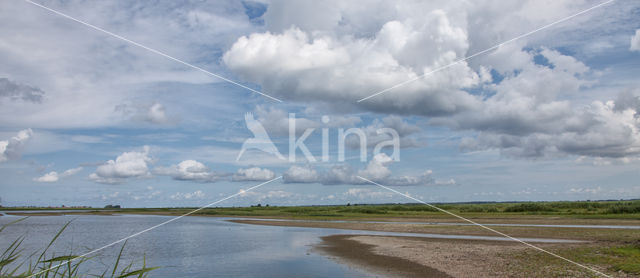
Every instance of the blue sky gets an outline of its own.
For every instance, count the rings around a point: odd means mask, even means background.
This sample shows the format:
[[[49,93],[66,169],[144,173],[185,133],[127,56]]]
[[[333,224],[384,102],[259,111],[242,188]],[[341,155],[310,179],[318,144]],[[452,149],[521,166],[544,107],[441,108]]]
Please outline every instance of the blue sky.
[[[377,2],[370,5],[327,1],[183,1],[166,3],[118,1],[35,1],[41,4],[282,100],[278,102],[98,31],[24,1],[0,2],[0,196],[2,205],[92,205],[120,204],[128,207],[201,206],[279,176],[285,177],[220,204],[226,206],[264,203],[279,205],[407,202],[411,200],[355,178],[361,175],[428,202],[615,199],[640,197],[640,83],[640,5],[633,1],[615,1],[364,101],[360,99],[601,3],[597,1],[493,1]],[[299,151],[294,163],[254,149],[235,161],[244,141],[254,136],[245,124],[245,113],[251,113],[261,123],[282,155],[289,155],[288,113],[296,113],[296,139],[308,128],[315,129],[305,143],[315,156],[322,155],[322,128],[328,131],[330,161],[308,162]],[[338,160],[338,130],[361,127],[369,139],[367,161],[360,161],[357,142],[347,139],[345,161]],[[400,161],[388,161],[394,150],[385,147],[383,156],[373,156],[374,145],[388,138],[375,133],[380,128],[392,128],[400,134]]]

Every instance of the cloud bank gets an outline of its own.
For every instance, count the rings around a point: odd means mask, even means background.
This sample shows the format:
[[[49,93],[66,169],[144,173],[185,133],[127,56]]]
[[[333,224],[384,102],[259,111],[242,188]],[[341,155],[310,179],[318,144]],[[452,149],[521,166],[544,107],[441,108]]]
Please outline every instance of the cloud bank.
[[[43,175],[43,176],[32,179],[37,182],[44,182],[51,183],[59,181],[61,178],[65,178],[76,174],[81,171],[84,167],[79,167],[75,168],[69,169],[61,173],[55,172],[57,171],[52,171]]]
[[[16,159],[20,158],[23,148],[26,143],[33,135],[33,131],[30,129],[26,129],[18,132],[17,135],[7,140],[0,140],[0,162],[5,162],[9,160]]]
[[[296,165],[291,166],[283,175],[283,181],[286,183],[318,183],[326,185],[335,185],[348,184],[357,185],[369,183],[359,178],[358,176],[386,185],[393,186],[437,185],[454,185],[455,181],[453,179],[446,181],[436,181],[432,176],[432,170],[425,170],[422,174],[413,176],[409,175],[397,176],[392,175],[392,171],[388,167],[393,161],[390,157],[383,153],[379,153],[364,168],[356,171],[350,165],[334,165],[324,172],[319,171],[309,165],[304,166]]]
[[[154,169],[154,173],[158,175],[170,176],[176,180],[188,181],[205,182],[215,182],[219,180],[223,175],[216,173],[212,171],[202,163],[195,160],[185,160],[176,165],[174,165],[167,167],[159,167]]]
[[[549,10],[541,2],[529,1],[516,5],[487,1],[463,3],[407,3],[403,5],[381,4],[364,9],[348,3],[335,3],[335,9],[328,9],[319,4],[305,3],[296,13],[305,15],[288,18],[289,25],[282,25],[277,16],[292,8],[276,1],[265,14],[267,30],[240,37],[223,55],[224,63],[245,80],[259,84],[268,92],[279,98],[302,103],[313,103],[339,111],[361,111],[428,117],[432,124],[456,130],[477,132],[475,136],[464,139],[461,143],[462,150],[497,149],[509,156],[526,158],[565,155],[601,157],[626,157],[639,155],[638,109],[615,110],[623,102],[615,99],[594,100],[589,105],[579,105],[568,99],[566,95],[575,95],[597,83],[600,72],[593,70],[575,57],[535,42],[535,38],[528,37],[499,47],[472,60],[461,62],[439,71],[433,71],[510,38],[586,8],[589,3],[556,1],[553,13],[540,13],[535,11]],[[355,101],[425,74],[429,75],[359,103]],[[566,23],[575,29],[586,28],[579,25],[598,13],[592,13]],[[321,19],[315,14],[317,10],[327,10]],[[637,39],[633,36],[630,50],[635,50]],[[369,18],[361,16],[364,11],[377,16]],[[552,28],[543,32],[552,33],[557,30]],[[405,146],[416,142],[406,141]]]

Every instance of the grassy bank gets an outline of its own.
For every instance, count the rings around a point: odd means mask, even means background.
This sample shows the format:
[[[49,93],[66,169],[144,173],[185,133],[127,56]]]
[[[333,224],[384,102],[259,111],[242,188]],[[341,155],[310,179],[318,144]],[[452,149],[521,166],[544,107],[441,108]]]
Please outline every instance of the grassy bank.
[[[484,218],[483,217],[517,218],[529,216],[561,216],[573,218],[618,219],[635,219],[640,220],[640,199],[631,201],[586,201],[495,203],[460,203],[454,204],[448,203],[432,204],[442,209],[468,217]],[[268,217],[330,219],[351,218],[416,218],[425,217],[429,218],[450,217],[432,207],[421,204],[386,204],[380,205],[350,204],[339,206],[296,206],[290,207],[276,206],[226,207],[207,208],[197,212],[193,215]],[[177,215],[189,212],[197,208],[134,208],[112,209],[93,209],[89,212],[84,209],[49,209],[68,213],[79,213],[109,214],[114,212],[121,213],[156,214]],[[26,210],[23,208],[1,208],[9,213],[13,210]],[[47,208],[29,208],[29,210],[46,212]]]

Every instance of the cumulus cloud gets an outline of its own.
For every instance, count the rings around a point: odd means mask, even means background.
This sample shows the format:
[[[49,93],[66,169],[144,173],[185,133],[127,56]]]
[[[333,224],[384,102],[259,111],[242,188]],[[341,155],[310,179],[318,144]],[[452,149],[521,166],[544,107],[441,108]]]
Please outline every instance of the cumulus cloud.
[[[185,192],[187,193],[178,192],[170,196],[171,199],[176,200],[184,200],[201,199],[205,198],[206,194],[202,191],[201,190],[197,190],[193,192]]]
[[[165,110],[165,108],[162,104],[158,103],[154,103],[148,110],[146,114],[146,120],[147,120],[153,123],[166,123],[168,120]]]
[[[295,115],[295,134],[300,135],[307,129],[330,128],[345,128],[354,126],[362,121],[358,116],[331,115],[318,115],[318,119],[313,119],[310,117],[306,117],[299,115]],[[255,110],[258,119],[269,133],[275,136],[289,136],[290,119],[287,111],[280,109],[258,105]],[[324,117],[325,122],[322,121]]]
[[[240,37],[222,57],[226,65],[246,80],[260,84],[264,90],[283,99],[305,102],[328,103],[336,109],[354,105],[355,101],[425,74],[430,75],[358,104],[359,108],[377,112],[431,116],[450,115],[480,107],[483,99],[465,91],[491,81],[490,69],[501,62],[469,65],[466,61],[450,65],[455,61],[503,41],[533,27],[546,24],[583,7],[585,3],[559,1],[553,3],[553,13],[531,12],[546,9],[534,0],[506,5],[495,1],[460,2],[442,1],[416,2],[401,4],[380,1],[368,7],[353,3],[335,2],[330,5],[304,1],[296,5],[273,0],[265,15],[266,31]],[[447,66],[446,70],[432,71]],[[317,13],[323,10],[322,17]]]
[[[0,140],[0,162],[4,162],[11,159],[16,159],[20,157],[25,144],[33,135],[33,131],[30,129],[26,129],[18,132],[17,135],[7,140]]]
[[[383,25],[373,39],[338,38],[327,34],[307,32],[293,27],[280,34],[267,33],[254,33],[247,37],[242,37],[222,56],[225,64],[245,79],[262,85],[264,89],[279,98],[291,100],[329,102],[338,106],[353,103],[359,99],[412,78],[461,58],[468,48],[465,31],[448,20],[445,11],[434,11],[420,19],[411,19],[404,21],[391,21]],[[384,95],[361,104],[366,108],[378,112],[414,113],[424,115],[438,115],[455,113],[477,105],[477,100],[461,90],[478,84],[480,80],[477,74],[463,62],[449,70],[436,73],[428,80],[422,79],[405,86],[402,91],[402,98]]]
[[[635,35],[631,37],[630,46],[630,50],[633,51],[640,51],[640,29],[638,29],[637,31],[636,29]]]
[[[125,152],[120,155],[114,160],[110,160],[96,168],[96,172],[90,174],[89,179],[99,183],[112,184],[122,183],[129,178],[151,176],[148,165],[152,160],[149,154],[150,149],[148,146],[144,146],[141,152],[137,151]]]
[[[84,168],[80,167],[75,168],[69,169],[61,173],[55,172],[57,171],[52,171],[43,175],[43,176],[32,179],[37,182],[50,182],[48,183],[56,182],[60,179],[74,175],[81,171]]]
[[[275,176],[274,172],[270,170],[257,167],[251,167],[244,169],[238,169],[236,173],[232,177],[232,181],[267,181],[273,179]]]
[[[320,177],[317,171],[310,166],[306,166],[292,165],[283,175],[283,180],[287,183],[313,183],[318,182]]]
[[[633,109],[628,109],[621,111],[616,110],[614,101],[603,102],[595,101],[589,105],[564,118],[565,123],[559,123],[554,127],[552,122],[548,122],[550,128],[558,128],[553,132],[533,132],[525,134],[514,134],[481,132],[476,138],[464,138],[460,146],[464,150],[478,150],[496,148],[506,155],[520,157],[534,157],[549,156],[561,154],[570,154],[583,156],[619,158],[640,154],[640,122],[637,111]]]
[[[246,198],[250,198],[256,202],[269,201],[275,201],[280,203],[285,202],[290,203],[292,200],[299,201],[303,198],[310,199],[308,195],[279,190],[274,190],[266,192],[246,191],[242,191],[239,196]]]
[[[363,169],[356,171],[349,165],[334,165],[324,172],[320,172],[309,165],[303,166],[296,165],[292,166],[284,173],[283,177],[284,183],[320,183],[326,185],[350,184],[354,185],[365,184],[369,183],[357,177],[359,176],[385,185],[396,186],[425,185],[452,185],[456,184],[454,180],[438,181],[433,178],[431,170],[425,170],[422,174],[413,176],[412,175],[396,176],[392,175],[392,171],[388,167],[393,161],[388,155],[381,153],[375,156]]]
[[[315,134],[319,135],[321,131],[317,130],[323,128],[342,128],[347,129],[353,127],[359,128],[365,135],[367,148],[373,148],[379,143],[392,139],[391,134],[384,132],[379,132],[380,129],[389,128],[395,131],[399,137],[400,148],[417,147],[424,145],[419,142],[415,135],[421,131],[421,128],[408,122],[400,116],[395,115],[391,115],[378,119],[374,119],[371,124],[364,126],[357,126],[362,121],[360,117],[354,116],[332,115],[318,115],[316,121],[309,116],[302,116],[298,114],[295,117],[295,134],[300,135],[308,129],[316,129]],[[271,107],[257,106],[256,111],[258,119],[269,133],[278,136],[289,136],[289,114],[283,110]],[[357,136],[347,136],[345,139],[345,145],[350,148],[357,149],[360,147],[360,138]]]
[[[12,101],[20,100],[26,102],[39,103],[43,101],[44,92],[39,88],[28,85],[17,83],[6,78],[0,78],[0,98],[7,98]]]
[[[354,198],[362,200],[368,200],[372,199],[376,200],[390,198],[394,197],[395,193],[387,191],[378,191],[365,188],[351,188],[342,194],[348,199],[354,199]]]
[[[366,136],[366,144],[368,148],[372,148],[382,142],[386,142],[394,138],[389,132],[380,132],[385,128],[390,129],[396,132],[399,138],[399,143],[401,148],[420,147],[426,144],[421,143],[415,135],[422,131],[421,128],[413,124],[409,123],[401,117],[396,115],[390,115],[380,119],[375,119],[371,124],[360,128]],[[360,148],[360,139],[356,136],[348,136],[345,140],[345,144],[349,147],[355,149]]]
[[[582,188],[584,187],[576,188],[570,188],[567,193],[572,194],[600,194],[603,190],[599,185],[598,187],[592,188]]]
[[[156,124],[165,124],[170,122],[170,121],[167,115],[165,106],[157,102],[150,105],[134,104],[130,104],[126,103],[117,105],[114,109],[117,112],[121,113],[125,118],[130,119],[136,121],[146,122]]]
[[[332,10],[310,2],[298,8],[298,14],[285,25],[275,15],[292,8],[276,1],[265,15],[266,31],[240,37],[222,57],[226,65],[246,80],[260,84],[267,91],[283,99],[311,103],[329,104],[335,110],[354,105],[356,100],[432,71],[519,34],[524,30],[545,24],[584,8],[587,3],[566,1],[554,1],[554,13],[539,13],[530,11],[546,10],[534,1],[506,5],[492,1],[460,3],[413,3],[409,5],[376,5],[376,16],[369,18],[362,17],[362,12],[371,10],[356,9],[348,3],[336,3]],[[474,58],[471,64],[462,62],[396,88],[389,92],[359,103],[357,107],[368,111],[431,117],[431,123],[461,130],[472,130],[489,139],[465,139],[462,148],[497,148],[511,155],[522,157],[536,157],[548,155],[628,156],[637,153],[638,134],[625,112],[608,113],[607,100],[600,100],[587,107],[576,106],[566,95],[576,94],[595,83],[598,74],[576,58],[540,44],[532,48],[528,37]],[[322,19],[314,15],[313,9],[327,10]],[[615,133],[610,137],[597,136],[604,129]],[[570,22],[577,29],[588,18]],[[415,144],[416,140],[404,140],[403,146]]]
[[[393,161],[390,157],[383,153],[379,153],[373,157],[373,158],[368,164],[365,169],[358,171],[358,174],[363,177],[372,180],[381,180],[391,175],[391,171],[388,167]]]
[[[176,165],[174,165],[167,167],[159,167],[154,169],[154,173],[158,175],[162,175],[169,176],[176,180],[188,181],[207,182],[213,182],[218,181],[221,175],[212,171],[202,163],[195,160],[185,160]]]
[[[516,48],[511,48],[488,55],[486,59],[508,59],[508,57],[520,57],[510,61],[511,65],[505,68],[517,68],[518,72],[502,71],[505,76],[501,83],[487,86],[494,94],[485,100],[482,108],[453,116],[431,119],[432,123],[464,130],[468,129],[478,131],[478,136],[464,138],[461,142],[461,149],[468,150],[498,149],[504,154],[516,157],[538,157],[564,155],[575,155],[599,157],[621,157],[639,154],[640,140],[637,97],[630,93],[623,94],[615,101],[594,101],[590,104],[580,107],[574,107],[568,100],[558,100],[560,95],[570,92],[578,92],[580,88],[590,86],[589,76],[595,74],[586,65],[572,57],[564,55],[556,51],[544,48],[538,51],[527,51]],[[550,65],[543,65],[535,62],[535,56],[545,57]]]

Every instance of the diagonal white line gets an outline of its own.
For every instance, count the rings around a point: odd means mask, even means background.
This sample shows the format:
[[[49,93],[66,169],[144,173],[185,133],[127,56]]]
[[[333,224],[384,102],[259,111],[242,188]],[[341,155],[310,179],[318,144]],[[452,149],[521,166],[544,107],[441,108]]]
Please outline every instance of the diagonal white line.
[[[583,14],[607,4],[616,0],[609,0],[599,4],[586,9],[572,15],[553,22],[528,32],[503,42],[481,51],[475,53],[469,56],[462,58],[444,66],[439,67],[429,72],[425,73],[421,75],[397,84],[388,88],[361,99],[357,101],[358,103],[371,98],[387,92],[430,75],[453,66],[459,63],[470,59],[498,48],[505,44],[507,44],[522,38],[526,37],[535,33]]]
[[[217,78],[240,87],[261,95],[268,98],[278,102],[282,102],[283,101],[267,94],[251,88],[229,79],[217,74],[211,72],[202,68],[174,57],[152,48],[141,44],[106,30],[86,22],[80,20],[66,14],[45,6],[34,2],[30,0],[22,0],[24,1],[71,20],[96,30],[144,49],[169,59]]]
[[[247,189],[241,190],[237,193],[233,194],[204,206],[182,215],[173,218],[159,224],[153,226],[121,239],[88,252],[69,260],[67,260],[62,263],[28,276],[26,277],[29,278],[36,276],[45,272],[63,265],[80,258],[84,257],[102,250],[122,242],[159,227],[184,217],[190,215],[203,209],[224,201],[239,195],[257,188],[261,186],[282,178],[282,176],[280,176],[260,184],[254,186]]]
[[[428,206],[435,209],[478,226],[490,231],[498,234],[507,238],[521,243],[535,249],[553,256],[576,265],[605,277],[612,277],[608,275],[584,265],[568,259],[556,254],[521,240],[513,237],[501,232],[481,224],[458,215],[425,202],[421,200],[402,193],[398,191],[365,178],[358,176],[357,177],[365,181],[383,188]]]

